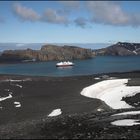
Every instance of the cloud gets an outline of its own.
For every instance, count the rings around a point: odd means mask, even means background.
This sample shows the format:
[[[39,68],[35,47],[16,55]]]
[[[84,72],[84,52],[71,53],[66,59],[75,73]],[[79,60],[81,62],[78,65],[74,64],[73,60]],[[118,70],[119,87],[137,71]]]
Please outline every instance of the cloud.
[[[88,20],[82,17],[79,17],[74,20],[74,21],[76,25],[81,27],[84,28],[85,28],[88,22]]]
[[[36,22],[34,21],[45,22],[55,24],[63,24],[67,25],[69,23],[68,19],[66,15],[65,16],[63,11],[63,13],[61,12],[60,11],[60,10],[57,11],[54,9],[49,8],[45,10],[43,14],[38,14],[37,12],[30,8],[28,8],[18,3],[14,4],[13,7],[14,12],[16,15],[17,16],[22,20],[25,21],[29,21]]]
[[[123,8],[119,5],[121,4],[117,2],[105,1],[88,1],[87,3],[87,7],[91,15],[92,15],[91,22],[95,23],[99,23],[113,25],[118,26],[116,25],[123,26],[128,26],[128,25],[132,26],[136,26],[140,25],[140,18],[139,14],[133,13],[134,14],[124,11]]]
[[[42,21],[44,21],[50,23],[59,24],[63,24],[67,25],[69,22],[68,18],[65,16],[57,13],[60,13],[56,11],[56,10],[48,8],[49,9],[45,9],[47,10],[45,11],[42,17]]]
[[[131,25],[136,27],[139,26],[140,26],[140,15],[138,13],[134,13],[130,15],[130,21]]]
[[[124,25],[128,23],[129,22],[129,18],[128,14],[127,14],[123,11],[119,5],[113,2],[103,1],[89,1],[87,6],[88,6],[89,9],[92,14],[92,22],[107,24],[118,25]]]
[[[61,8],[57,8],[57,11],[56,9],[48,8],[44,10],[43,14],[40,14],[31,8],[27,7],[24,6],[18,3],[14,3],[13,10],[16,16],[18,16],[21,20],[25,21],[29,21],[36,22],[36,21],[40,22],[44,22],[52,24],[67,25],[74,23],[74,24],[83,28],[85,28],[88,23],[92,24],[94,23],[111,25],[116,26],[140,26],[140,17],[139,13],[131,13],[127,11],[124,10],[121,6],[121,2],[105,1],[59,1],[60,4],[61,2]],[[3,20],[0,16],[0,22],[4,21]]]
[[[32,9],[31,8],[27,8],[27,7],[20,5],[22,4],[17,3],[15,5],[14,3],[13,9],[15,13],[19,18],[23,20],[34,21],[38,21],[40,19],[40,15]]]

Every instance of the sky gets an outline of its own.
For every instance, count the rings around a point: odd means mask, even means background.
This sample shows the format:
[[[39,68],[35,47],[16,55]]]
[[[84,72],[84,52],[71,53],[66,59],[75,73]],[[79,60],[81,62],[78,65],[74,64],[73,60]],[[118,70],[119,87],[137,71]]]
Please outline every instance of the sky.
[[[115,43],[120,41],[125,42],[140,42],[140,1],[78,1],[0,1],[0,43],[10,43],[14,42],[23,43]]]

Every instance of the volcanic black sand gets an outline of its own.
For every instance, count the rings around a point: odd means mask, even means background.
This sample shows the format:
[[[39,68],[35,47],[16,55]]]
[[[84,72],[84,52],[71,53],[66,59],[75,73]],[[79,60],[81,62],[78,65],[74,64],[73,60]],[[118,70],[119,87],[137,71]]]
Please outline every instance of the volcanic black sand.
[[[109,107],[103,102],[97,99],[88,98],[81,95],[80,94],[83,88],[103,80],[109,79],[110,77],[125,78],[131,78],[128,84],[129,86],[133,85],[140,86],[140,71],[135,72],[119,73],[101,74],[85,76],[63,77],[32,77],[28,76],[8,75],[0,75],[0,97],[7,97],[11,92],[13,97],[0,102],[0,138],[21,138],[25,139],[34,138],[54,138],[58,139],[67,138],[65,139],[74,138],[126,138],[140,138],[140,125],[134,126],[117,126],[111,125],[111,122],[115,120],[127,118],[133,118],[140,119],[140,115],[129,116],[119,116],[113,117],[110,115],[120,112],[124,112],[124,110],[114,110]],[[131,98],[122,98],[129,104],[135,106],[135,108],[126,110],[140,110],[140,102],[139,104],[140,97],[138,93],[137,95]],[[59,108],[62,110],[62,115],[53,117],[47,117],[53,110]],[[16,108],[14,102],[20,102],[21,107]],[[11,81],[7,79],[18,80],[22,81]],[[100,79],[96,80],[93,78],[100,77]],[[102,111],[97,110],[102,108]]]

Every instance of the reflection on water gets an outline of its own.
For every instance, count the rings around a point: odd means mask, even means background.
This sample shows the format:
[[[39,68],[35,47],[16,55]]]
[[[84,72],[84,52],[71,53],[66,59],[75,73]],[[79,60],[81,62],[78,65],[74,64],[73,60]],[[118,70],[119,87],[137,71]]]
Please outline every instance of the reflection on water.
[[[57,67],[57,69],[72,69],[74,67],[72,66],[67,66],[63,67]]]

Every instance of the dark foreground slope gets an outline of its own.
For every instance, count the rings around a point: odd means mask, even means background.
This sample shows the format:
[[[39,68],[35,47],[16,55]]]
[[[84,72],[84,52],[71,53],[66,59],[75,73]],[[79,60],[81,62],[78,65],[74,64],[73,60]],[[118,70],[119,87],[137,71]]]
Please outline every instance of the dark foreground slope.
[[[79,77],[52,78],[46,77],[37,77],[15,76],[0,76],[0,81],[5,79],[24,80],[21,82],[1,82],[0,85],[1,94],[2,98],[4,89],[9,89],[13,94],[13,98],[1,102],[0,106],[3,107],[0,111],[0,138],[39,138],[55,138],[59,139],[66,138],[68,139],[73,138],[133,138],[140,138],[140,125],[134,126],[115,126],[110,123],[116,120],[127,119],[133,118],[138,120],[140,119],[140,115],[116,116],[117,117],[110,116],[119,112],[124,112],[124,110],[112,110],[102,102],[98,100],[94,99],[87,98],[80,95],[81,90],[85,87],[100,81],[108,79],[109,77],[126,78],[133,78],[129,84],[130,85],[140,85],[140,72],[131,72],[129,73],[122,73],[106,74],[85,76]],[[55,117],[48,117],[48,115],[52,110],[58,108],[62,108],[62,115]],[[138,102],[140,97],[135,95],[132,100],[128,99],[123,99],[129,104],[134,105],[134,101]],[[14,101],[18,101],[22,104],[20,108],[15,108],[13,104]],[[128,109],[132,111],[140,109],[140,105],[137,105],[136,108]],[[95,80],[94,77],[100,77],[100,80]],[[22,85],[22,88],[17,87],[16,84]],[[98,111],[99,107],[103,111]]]
[[[118,112],[122,112],[122,110],[116,111],[114,109],[114,111],[92,112],[80,114],[63,115],[51,118],[49,118],[46,116],[41,117],[37,119],[33,119],[16,123],[13,123],[5,125],[1,125],[0,128],[0,138],[3,139],[33,139],[139,139],[140,137],[140,125],[128,126],[116,126],[111,124],[113,121],[125,119],[135,119],[140,120],[140,115],[130,116],[132,115],[122,116],[118,116],[114,117],[110,116]],[[138,111],[140,108],[137,108]]]

